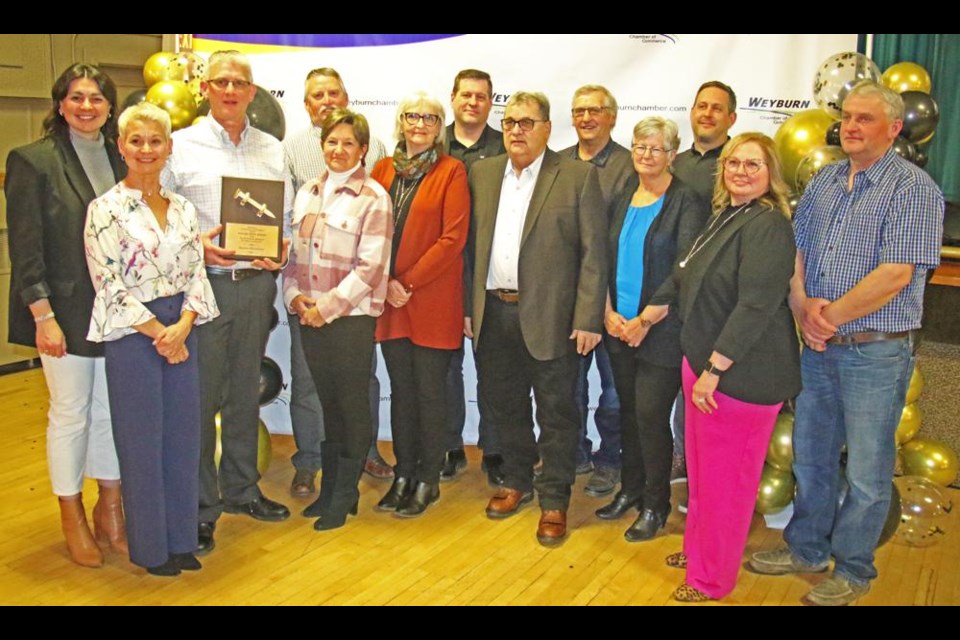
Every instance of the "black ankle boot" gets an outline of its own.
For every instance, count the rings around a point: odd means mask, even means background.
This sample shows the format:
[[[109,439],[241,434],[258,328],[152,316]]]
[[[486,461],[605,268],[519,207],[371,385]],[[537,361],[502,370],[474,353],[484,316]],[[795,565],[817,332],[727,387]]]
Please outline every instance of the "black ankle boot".
[[[624,535],[625,539],[629,542],[637,542],[650,540],[654,538],[660,530],[664,528],[671,509],[668,508],[665,512],[659,513],[651,509],[644,509],[638,518],[627,530]]]
[[[348,514],[356,514],[359,497],[358,483],[364,467],[365,457],[355,459],[341,456],[337,463],[337,472],[333,479],[332,494],[329,505],[326,505],[319,518],[314,524],[314,529],[318,531],[324,531],[338,528],[344,526]]]
[[[400,517],[411,518],[421,516],[427,508],[438,500],[440,495],[439,487],[439,483],[432,483],[418,482],[413,492],[409,494],[399,505],[396,510],[396,515]]]
[[[325,508],[329,505],[333,495],[332,482],[336,476],[340,457],[340,444],[333,442],[324,442],[321,447],[321,478],[320,491],[317,499],[302,511],[303,517],[315,518],[320,516]]]
[[[410,478],[400,477],[396,477],[390,489],[377,504],[377,510],[382,511],[396,511],[398,507],[401,503],[414,489],[415,482]]]

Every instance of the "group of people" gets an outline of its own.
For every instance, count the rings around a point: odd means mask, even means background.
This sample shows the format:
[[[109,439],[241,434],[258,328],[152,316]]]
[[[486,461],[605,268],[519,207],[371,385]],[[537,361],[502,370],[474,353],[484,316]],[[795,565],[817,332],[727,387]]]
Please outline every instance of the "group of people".
[[[117,114],[115,85],[94,66],[75,64],[57,80],[43,140],[10,152],[6,183],[12,259],[11,340],[39,348],[50,395],[48,458],[71,558],[87,567],[104,562],[80,500],[83,475],[98,479],[95,536],[156,576],[201,568],[196,556],[213,550],[216,520],[224,510],[266,521],[285,520],[290,510],[260,493],[257,468],[258,365],[264,353],[279,276],[291,329],[292,421],[297,448],[291,495],[317,497],[303,512],[319,531],[340,528],[358,509],[360,475],[394,478],[376,508],[406,518],[422,515],[464,467],[463,336],[475,348],[483,468],[495,491],[485,510],[490,519],[508,518],[539,497],[538,542],[549,547],[564,542],[575,475],[593,471],[585,492],[613,498],[595,514],[608,520],[639,512],[624,536],[633,543],[657,537],[671,512],[670,483],[675,447],[684,455],[690,493],[683,548],[665,561],[687,573],[674,598],[688,603],[722,598],[733,590],[744,551],[767,445],[783,402],[798,396],[794,440],[798,491],[785,549],[754,553],[747,566],[764,574],[824,571],[834,555],[834,574],[805,597],[812,604],[846,604],[866,593],[875,574],[873,554],[890,498],[895,426],[906,391],[927,270],[937,265],[944,198],[930,178],[891,150],[904,116],[900,96],[872,82],[858,85],[844,100],[841,139],[849,160],[828,167],[807,187],[791,224],[788,191],[773,141],[761,133],[727,134],[736,121],[736,93],[718,80],[700,86],[690,113],[694,142],[682,153],[676,122],[656,116],[635,123],[630,150],[612,140],[618,109],[614,96],[601,85],[584,85],[572,96],[571,117],[579,142],[558,153],[549,149],[552,107],[542,92],[512,92],[497,131],[488,124],[493,86],[489,73],[463,70],[454,79],[449,127],[443,102],[421,91],[400,100],[392,156],[350,104],[343,79],[331,68],[314,69],[306,77],[304,101],[312,126],[282,143],[250,126],[246,111],[257,89],[246,57],[228,50],[212,54],[202,87],[211,103],[210,118],[172,135],[166,113],[146,103]],[[224,176],[284,181],[285,238],[281,260],[240,261],[219,245],[221,181]],[[391,420],[396,466],[389,470],[377,451],[376,343],[380,345],[392,386]],[[603,388],[596,418],[602,442],[595,453],[586,435],[586,376],[594,354]],[[849,496],[836,511],[841,446],[847,445]],[[216,414],[222,415],[222,457],[215,463]]]

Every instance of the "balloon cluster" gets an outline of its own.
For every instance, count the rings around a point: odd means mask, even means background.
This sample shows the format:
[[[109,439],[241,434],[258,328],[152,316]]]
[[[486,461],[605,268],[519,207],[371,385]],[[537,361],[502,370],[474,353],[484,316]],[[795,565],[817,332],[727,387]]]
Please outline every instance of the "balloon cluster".
[[[265,424],[262,420],[258,420],[258,442],[256,467],[261,476],[265,474],[269,467],[271,461],[272,451],[272,444],[269,432]],[[222,433],[221,414],[219,411],[215,416],[216,442],[214,455],[216,467],[219,467],[222,454]]]
[[[797,199],[815,175],[826,165],[846,158],[841,146],[840,127],[841,106],[848,93],[859,82],[868,80],[879,83],[901,94],[905,108],[902,132],[893,145],[895,152],[920,167],[924,167],[929,159],[924,146],[932,139],[939,120],[939,107],[930,94],[932,83],[930,76],[922,66],[911,62],[901,62],[893,65],[882,73],[877,65],[865,55],[854,52],[843,52],[830,57],[820,65],[814,77],[813,92],[818,108],[798,112],[784,122],[775,134],[774,139],[783,165],[784,177],[793,190]]]
[[[123,109],[147,100],[163,109],[170,115],[173,130],[181,129],[200,121],[209,111],[209,104],[203,93],[202,84],[207,72],[207,61],[192,51],[184,51],[179,53],[159,52],[150,56],[144,65],[143,72],[144,82],[147,88],[132,92],[124,102]],[[251,125],[282,140],[285,134],[285,118],[279,102],[269,91],[258,86],[252,102],[248,107],[247,114]]]

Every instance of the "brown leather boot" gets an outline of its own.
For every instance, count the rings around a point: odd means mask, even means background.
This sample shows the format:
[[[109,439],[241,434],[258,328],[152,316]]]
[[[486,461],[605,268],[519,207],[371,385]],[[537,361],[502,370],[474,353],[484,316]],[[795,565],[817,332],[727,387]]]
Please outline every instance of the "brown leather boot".
[[[121,491],[119,484],[111,486],[99,484],[99,496],[98,501],[93,510],[94,529],[97,541],[105,544],[109,543],[110,547],[114,552],[129,556],[128,542],[126,537],[124,517],[122,508]]]
[[[80,494],[73,496],[59,498],[62,528],[72,560],[79,565],[92,568],[100,568],[103,564],[103,556],[89,528]]]

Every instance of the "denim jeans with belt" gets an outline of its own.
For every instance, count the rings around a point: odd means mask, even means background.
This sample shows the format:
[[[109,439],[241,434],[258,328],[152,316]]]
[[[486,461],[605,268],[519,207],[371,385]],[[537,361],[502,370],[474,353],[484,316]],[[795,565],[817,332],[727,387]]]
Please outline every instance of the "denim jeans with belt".
[[[874,554],[889,506],[895,458],[895,433],[900,418],[913,361],[913,337],[906,338],[849,345],[828,345],[825,352],[819,353],[805,348],[801,358],[803,390],[797,399],[793,442],[795,459],[793,469],[797,484],[794,515],[785,532],[785,539],[794,555],[806,564],[825,564],[832,554],[836,560],[835,573],[856,584],[866,584],[877,576]],[[845,443],[847,447],[846,478],[850,488],[842,507],[838,509],[839,466],[841,449]]]

